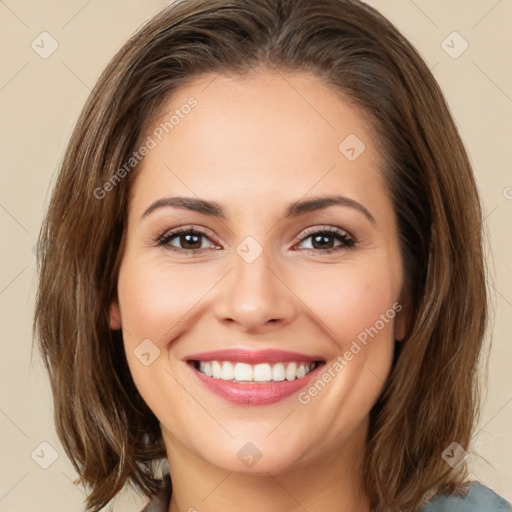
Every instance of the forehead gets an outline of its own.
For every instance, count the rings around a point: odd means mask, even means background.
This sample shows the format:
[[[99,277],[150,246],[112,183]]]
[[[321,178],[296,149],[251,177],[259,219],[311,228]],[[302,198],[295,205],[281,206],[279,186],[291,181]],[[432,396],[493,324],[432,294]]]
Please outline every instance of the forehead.
[[[147,202],[165,191],[199,195],[222,202],[227,198],[244,203],[248,193],[262,201],[271,199],[268,195],[299,198],[311,190],[315,193],[326,192],[335,188],[360,200],[372,201],[371,191],[376,188],[383,191],[380,162],[366,116],[345,97],[326,85],[316,76],[304,73],[269,72],[265,71],[242,77],[217,74],[204,75],[176,91],[165,100],[145,137],[151,137],[155,144],[140,164],[131,197]]]

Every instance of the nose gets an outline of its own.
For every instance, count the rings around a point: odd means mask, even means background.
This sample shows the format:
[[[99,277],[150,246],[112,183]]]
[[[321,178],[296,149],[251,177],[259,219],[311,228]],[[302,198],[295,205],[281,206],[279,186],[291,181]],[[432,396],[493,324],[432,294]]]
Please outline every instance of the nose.
[[[271,262],[266,249],[252,264],[247,262],[237,254],[234,254],[234,268],[224,280],[223,287],[218,296],[215,307],[215,316],[220,322],[237,329],[241,332],[253,334],[264,334],[283,327],[293,321],[298,312],[297,300],[286,278],[284,271],[280,272],[276,265]]]

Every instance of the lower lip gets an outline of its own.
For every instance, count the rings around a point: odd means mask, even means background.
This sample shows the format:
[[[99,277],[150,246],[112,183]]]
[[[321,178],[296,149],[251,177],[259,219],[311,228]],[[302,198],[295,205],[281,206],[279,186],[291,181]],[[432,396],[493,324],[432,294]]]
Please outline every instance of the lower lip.
[[[213,378],[201,373],[192,365],[188,364],[195,374],[204,385],[209,390],[227,401],[241,405],[266,405],[275,403],[297,393],[309,384],[311,380],[315,378],[317,373],[323,365],[321,362],[315,369],[302,378],[291,381],[286,380],[278,382],[256,384],[246,383],[232,383],[234,382]]]

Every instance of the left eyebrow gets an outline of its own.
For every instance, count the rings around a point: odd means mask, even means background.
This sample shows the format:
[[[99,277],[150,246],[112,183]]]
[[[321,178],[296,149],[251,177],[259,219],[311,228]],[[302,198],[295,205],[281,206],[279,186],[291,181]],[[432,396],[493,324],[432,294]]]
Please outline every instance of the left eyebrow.
[[[356,209],[365,215],[372,224],[376,224],[376,221],[372,214],[360,203],[350,198],[339,195],[332,195],[334,196],[329,196],[298,201],[291,203],[285,213],[285,217],[295,217],[310,212],[322,209],[335,205],[351,207]]]
[[[376,224],[375,218],[372,215],[362,204],[350,198],[339,195],[328,196],[297,201],[290,203],[284,214],[284,218],[295,217],[336,205],[350,207],[356,209],[365,215],[371,223]],[[170,207],[194,211],[211,216],[225,219],[226,215],[221,205],[213,201],[209,201],[197,198],[181,197],[166,197],[158,200],[152,203],[143,213],[142,218],[146,217],[155,210],[164,207]]]

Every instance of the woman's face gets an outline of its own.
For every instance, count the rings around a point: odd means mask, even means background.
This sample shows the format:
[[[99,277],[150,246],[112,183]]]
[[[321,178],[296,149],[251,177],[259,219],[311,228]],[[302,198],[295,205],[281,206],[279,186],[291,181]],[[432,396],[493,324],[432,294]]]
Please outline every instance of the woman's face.
[[[118,281],[118,297],[110,307],[111,328],[122,328],[127,358],[137,389],[160,421],[167,450],[190,454],[223,469],[237,472],[274,473],[324,460],[342,451],[350,458],[362,453],[370,411],[382,390],[392,362],[394,339],[404,337],[403,315],[399,301],[403,280],[395,213],[383,182],[374,136],[359,111],[311,75],[260,71],[252,77],[242,78],[206,74],[173,95],[146,136],[147,155],[143,158],[132,185],[125,245]]]

